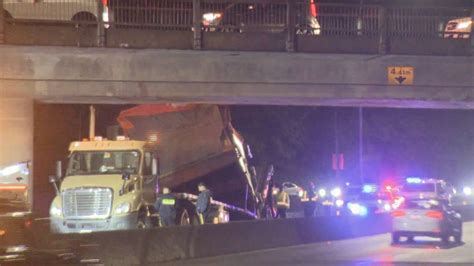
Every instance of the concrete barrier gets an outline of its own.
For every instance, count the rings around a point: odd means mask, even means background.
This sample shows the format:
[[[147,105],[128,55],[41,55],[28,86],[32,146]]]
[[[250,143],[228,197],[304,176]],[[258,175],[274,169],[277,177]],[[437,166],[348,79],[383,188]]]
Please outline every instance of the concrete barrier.
[[[78,235],[52,235],[39,239],[37,244],[43,247],[69,249],[78,256],[85,259],[98,259],[106,265],[130,265],[153,264],[166,261],[205,257],[257,250],[318,242],[337,240],[389,232],[391,228],[391,219],[388,214],[365,217],[325,217],[233,222],[228,224],[175,227],[141,230],[106,232]],[[474,209],[471,205],[459,208],[466,220],[472,220],[474,216]]]

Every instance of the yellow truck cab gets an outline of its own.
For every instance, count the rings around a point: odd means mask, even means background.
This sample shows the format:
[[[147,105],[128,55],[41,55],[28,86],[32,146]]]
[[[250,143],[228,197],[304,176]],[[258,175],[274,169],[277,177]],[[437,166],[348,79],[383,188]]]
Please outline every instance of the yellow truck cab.
[[[96,138],[91,141],[78,141],[71,143],[69,148],[70,154],[65,177],[61,179],[58,173],[54,181],[61,181],[60,186],[56,186],[57,194],[50,207],[51,225],[54,232],[67,233],[142,228],[147,226],[147,214],[149,214],[149,207],[154,203],[157,184],[157,163],[153,156],[152,150],[148,147],[147,142],[130,140],[123,137],[113,141]]]

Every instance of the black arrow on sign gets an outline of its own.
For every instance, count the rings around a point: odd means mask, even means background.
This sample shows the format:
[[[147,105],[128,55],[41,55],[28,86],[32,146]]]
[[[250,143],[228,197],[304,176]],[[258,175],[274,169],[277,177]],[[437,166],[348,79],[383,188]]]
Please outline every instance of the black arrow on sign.
[[[398,84],[402,84],[406,79],[405,77],[399,76],[394,79],[400,83]]]

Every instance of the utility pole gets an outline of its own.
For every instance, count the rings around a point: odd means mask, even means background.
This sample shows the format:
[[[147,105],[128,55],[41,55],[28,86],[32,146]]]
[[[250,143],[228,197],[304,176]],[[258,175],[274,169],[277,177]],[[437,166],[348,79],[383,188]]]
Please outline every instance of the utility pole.
[[[359,162],[359,178],[362,185],[364,182],[363,160],[363,108],[361,107],[360,106],[358,111],[359,117]]]
[[[338,180],[339,176],[339,169],[338,165],[339,153],[339,149],[338,130],[338,115],[337,108],[335,108],[334,111],[334,134],[335,154],[336,162],[335,175],[336,180]]]

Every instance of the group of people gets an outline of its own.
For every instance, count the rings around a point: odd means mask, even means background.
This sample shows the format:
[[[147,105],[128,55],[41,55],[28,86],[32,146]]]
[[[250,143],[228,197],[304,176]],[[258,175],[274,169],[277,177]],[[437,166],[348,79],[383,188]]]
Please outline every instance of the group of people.
[[[177,215],[178,205],[177,198],[171,192],[170,188],[166,187],[162,187],[162,194],[157,199],[154,206],[159,216],[159,220],[160,226],[172,226],[177,224]],[[204,183],[199,183],[198,188],[199,194],[196,203],[196,209],[200,224],[204,224],[207,221],[211,220],[211,202],[212,196],[211,192]],[[276,185],[273,191],[273,204],[276,208],[276,218],[286,218],[287,211],[290,207],[290,195],[281,188],[283,187]]]
[[[159,216],[159,220],[160,226],[172,226],[177,224],[177,213],[178,205],[177,199],[171,192],[170,188],[166,187],[162,187],[162,193],[157,199],[154,206]],[[209,220],[210,213],[211,199],[212,195],[210,190],[206,186],[204,183],[198,183],[198,189],[199,193],[196,204],[196,208],[197,214],[199,218],[200,224],[204,224],[205,222]]]

